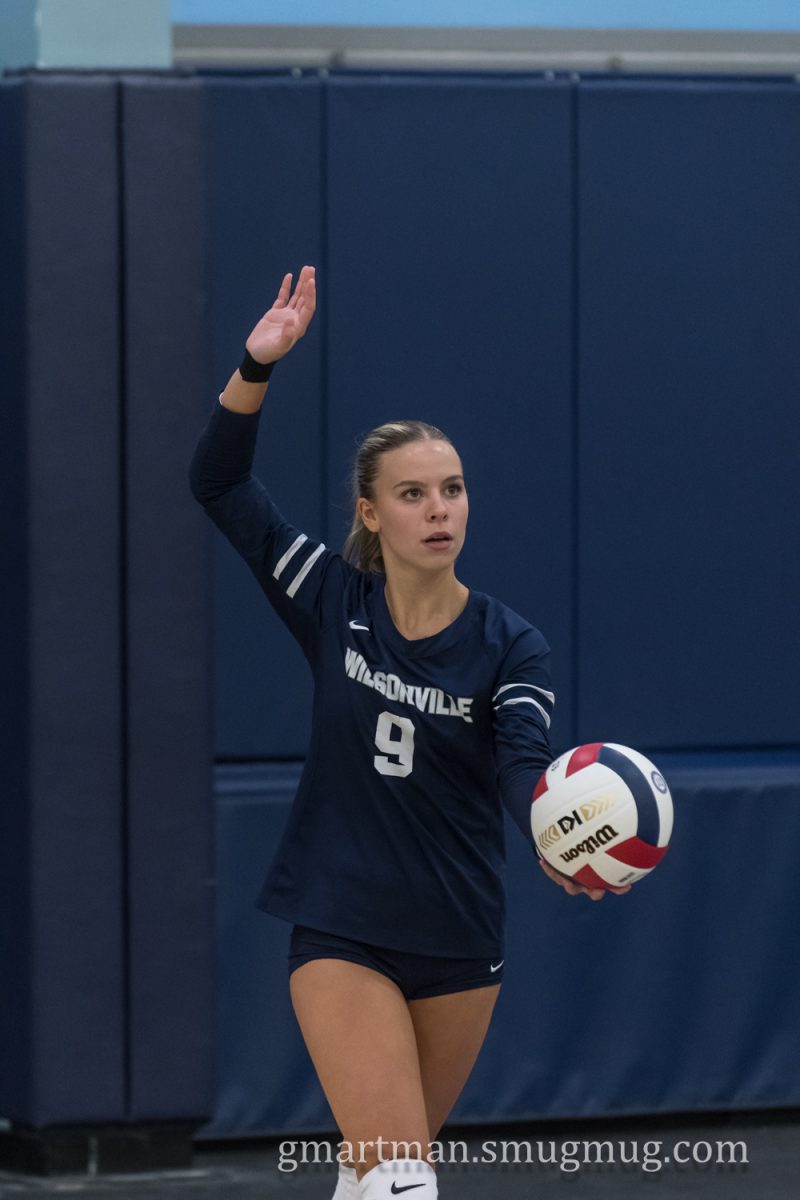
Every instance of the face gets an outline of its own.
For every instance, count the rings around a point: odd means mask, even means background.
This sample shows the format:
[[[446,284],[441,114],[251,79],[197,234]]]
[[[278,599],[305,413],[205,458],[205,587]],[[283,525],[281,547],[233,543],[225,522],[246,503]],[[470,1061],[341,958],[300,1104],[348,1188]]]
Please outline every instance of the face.
[[[468,513],[468,503],[460,459],[451,444],[432,439],[412,442],[381,455],[379,473],[373,485],[373,500],[361,498],[358,503],[358,510],[366,527],[380,536],[386,570],[398,563],[422,569],[436,569],[454,562],[464,543]]]

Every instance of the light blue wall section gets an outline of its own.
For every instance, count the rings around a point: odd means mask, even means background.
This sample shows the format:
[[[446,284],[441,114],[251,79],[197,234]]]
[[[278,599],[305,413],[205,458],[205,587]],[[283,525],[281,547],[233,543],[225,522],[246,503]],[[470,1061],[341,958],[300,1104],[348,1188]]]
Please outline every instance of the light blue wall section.
[[[169,68],[172,64],[171,17],[171,0],[138,0],[134,3],[119,4],[119,0],[0,0],[0,68]]]
[[[4,0],[0,5],[0,69],[7,66],[33,65],[37,58],[37,41],[35,21],[35,0]]]
[[[121,5],[113,0],[37,0],[37,19],[39,46],[38,65],[42,67],[133,68],[169,68],[172,64],[169,0],[143,0]]]
[[[321,24],[489,27],[515,26],[550,27],[755,30],[800,30],[800,6],[796,0],[615,0],[500,0],[488,7],[484,0],[305,0],[299,7],[296,0],[172,0],[175,23],[214,23]]]

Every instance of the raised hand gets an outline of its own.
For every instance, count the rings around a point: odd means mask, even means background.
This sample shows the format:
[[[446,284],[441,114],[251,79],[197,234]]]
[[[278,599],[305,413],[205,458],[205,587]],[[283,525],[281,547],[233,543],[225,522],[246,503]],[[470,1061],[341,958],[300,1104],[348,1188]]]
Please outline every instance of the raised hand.
[[[619,895],[627,893],[631,888],[631,883],[621,887],[615,887],[611,886],[606,889],[596,888],[588,888],[576,882],[553,867],[543,859],[539,858],[539,863],[546,875],[561,886],[571,895],[583,893],[587,895],[593,900],[602,900],[607,890]]]
[[[292,273],[288,273],[284,276],[278,295],[272,306],[261,318],[247,338],[246,347],[253,358],[262,363],[274,362],[283,357],[306,332],[316,309],[315,266],[303,266],[294,293],[291,294]]]

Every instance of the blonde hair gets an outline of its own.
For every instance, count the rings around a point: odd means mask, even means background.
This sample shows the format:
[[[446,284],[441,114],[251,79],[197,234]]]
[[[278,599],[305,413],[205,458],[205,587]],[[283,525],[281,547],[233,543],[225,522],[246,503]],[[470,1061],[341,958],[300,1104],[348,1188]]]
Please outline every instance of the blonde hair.
[[[358,498],[374,499],[373,484],[379,473],[381,455],[411,442],[434,439],[453,444],[440,429],[425,422],[416,420],[404,420],[386,423],[369,432],[363,439],[356,453],[351,478],[354,512],[350,532],[344,544],[343,557],[364,572],[385,572],[379,536],[366,528],[357,509]]]

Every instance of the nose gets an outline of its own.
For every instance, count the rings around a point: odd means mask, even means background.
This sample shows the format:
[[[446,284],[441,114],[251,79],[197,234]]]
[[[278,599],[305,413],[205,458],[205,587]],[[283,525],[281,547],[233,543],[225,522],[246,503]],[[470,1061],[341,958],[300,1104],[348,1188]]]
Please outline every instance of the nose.
[[[432,523],[447,520],[448,515],[447,507],[442,497],[437,494],[432,497],[427,516],[428,520]]]

